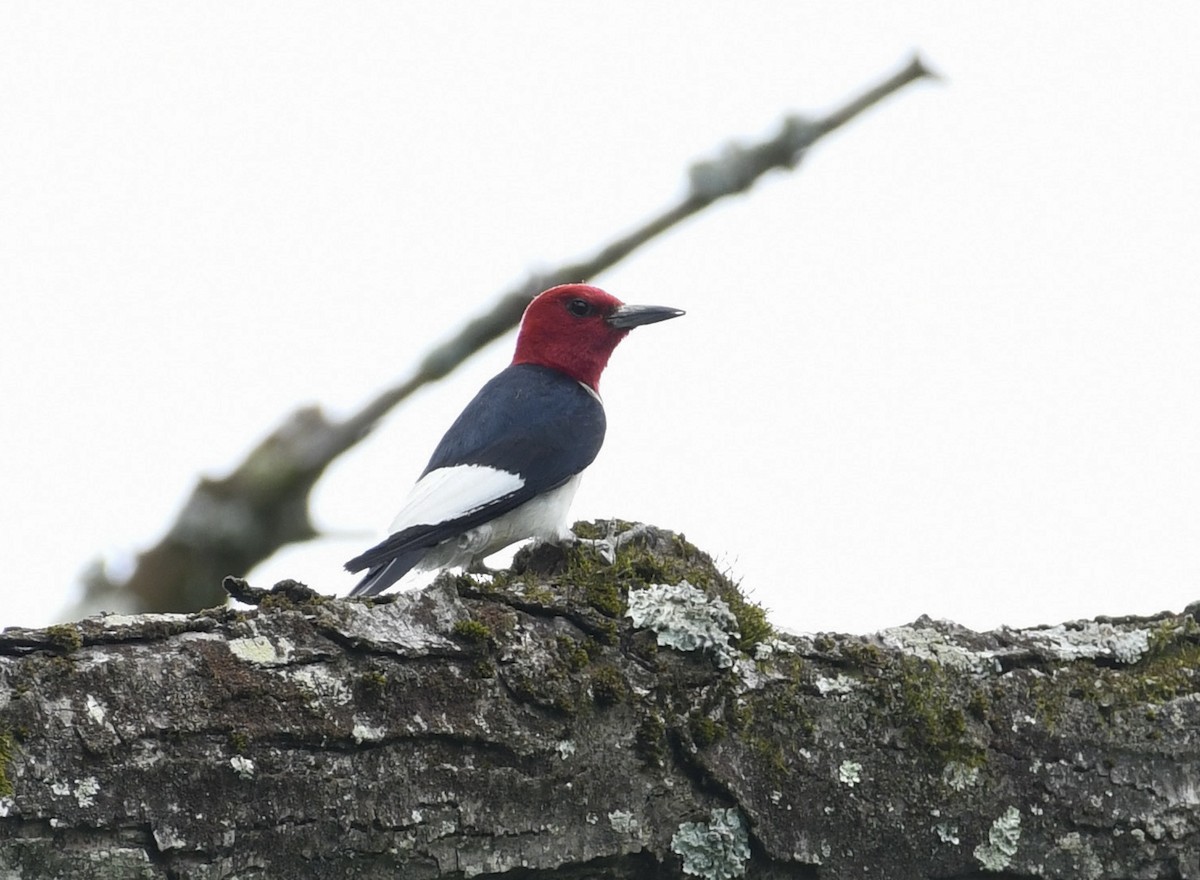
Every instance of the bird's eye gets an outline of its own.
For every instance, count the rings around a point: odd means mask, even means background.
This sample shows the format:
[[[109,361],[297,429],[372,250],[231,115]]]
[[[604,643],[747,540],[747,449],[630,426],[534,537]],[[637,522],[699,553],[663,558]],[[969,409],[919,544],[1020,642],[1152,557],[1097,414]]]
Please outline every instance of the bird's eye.
[[[567,304],[567,308],[570,313],[577,317],[584,317],[592,313],[593,309],[590,303],[581,298],[577,298],[570,300]]]

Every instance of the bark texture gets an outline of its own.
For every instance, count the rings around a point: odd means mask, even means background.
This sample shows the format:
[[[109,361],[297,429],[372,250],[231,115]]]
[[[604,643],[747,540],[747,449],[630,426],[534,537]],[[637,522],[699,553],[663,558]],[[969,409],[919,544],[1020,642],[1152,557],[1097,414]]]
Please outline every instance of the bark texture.
[[[458,878],[729,878],[1187,878],[1200,877],[1200,632],[1193,610],[1149,618],[1101,619],[1040,628],[979,633],[929,618],[876,634],[779,636],[703,555],[679,536],[649,527],[604,562],[591,548],[540,548],[493,577],[444,576],[428,589],[370,602],[329,599],[290,581],[265,592],[231,580],[230,591],[258,607],[180,615],[105,616],[39,631],[12,629],[0,633],[0,878]]]

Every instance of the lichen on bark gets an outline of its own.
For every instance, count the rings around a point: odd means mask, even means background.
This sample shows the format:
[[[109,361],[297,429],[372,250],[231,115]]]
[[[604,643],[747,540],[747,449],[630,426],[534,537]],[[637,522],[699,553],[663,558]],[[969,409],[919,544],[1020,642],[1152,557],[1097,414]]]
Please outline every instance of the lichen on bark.
[[[751,877],[969,877],[1001,869],[1007,877],[1200,877],[1200,677],[1200,630],[1191,614],[1081,621],[1051,627],[978,633],[928,618],[868,636],[776,634],[705,554],[672,533],[647,527],[608,564],[586,547],[523,550],[510,569],[490,577],[443,575],[428,589],[367,601],[328,598],[291,581],[268,591],[231,581],[232,592],[255,607],[214,609],[197,615],[99,616],[53,631],[9,629],[0,634],[0,877],[383,877],[660,878],[739,870]],[[630,592],[686,582],[734,611],[726,666],[709,650],[679,651],[628,618]],[[704,834],[724,834],[706,849]]]

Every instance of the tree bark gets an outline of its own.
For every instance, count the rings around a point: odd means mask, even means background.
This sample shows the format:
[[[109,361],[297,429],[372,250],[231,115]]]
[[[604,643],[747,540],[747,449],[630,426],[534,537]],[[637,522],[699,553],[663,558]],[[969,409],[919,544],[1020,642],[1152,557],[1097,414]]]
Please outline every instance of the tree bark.
[[[5,878],[627,878],[969,878],[1200,878],[1200,633],[1195,605],[1183,613],[981,633],[929,618],[871,635],[778,635],[703,554],[677,535],[647,527],[605,564],[588,546],[527,550],[495,577],[444,575],[425,590],[365,601],[327,598],[291,581],[265,592],[231,579],[230,591],[257,606],[180,614],[100,617],[46,629],[0,632],[0,877]]]

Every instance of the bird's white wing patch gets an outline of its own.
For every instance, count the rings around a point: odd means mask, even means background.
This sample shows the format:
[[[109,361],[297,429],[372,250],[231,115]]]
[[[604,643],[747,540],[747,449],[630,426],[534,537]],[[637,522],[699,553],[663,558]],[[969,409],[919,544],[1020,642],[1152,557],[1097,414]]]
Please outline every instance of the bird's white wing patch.
[[[393,534],[415,525],[434,525],[460,517],[524,486],[526,481],[521,476],[495,468],[479,465],[459,465],[431,470],[414,485],[402,508],[391,525],[390,530]]]

